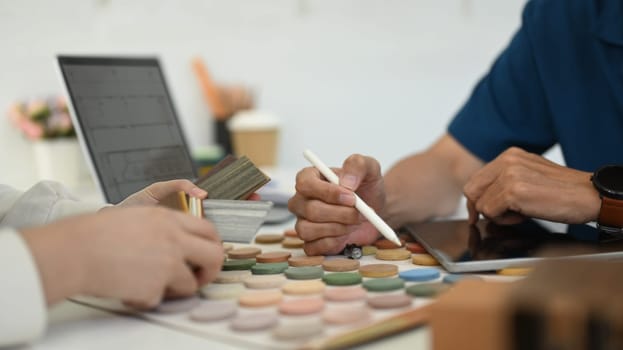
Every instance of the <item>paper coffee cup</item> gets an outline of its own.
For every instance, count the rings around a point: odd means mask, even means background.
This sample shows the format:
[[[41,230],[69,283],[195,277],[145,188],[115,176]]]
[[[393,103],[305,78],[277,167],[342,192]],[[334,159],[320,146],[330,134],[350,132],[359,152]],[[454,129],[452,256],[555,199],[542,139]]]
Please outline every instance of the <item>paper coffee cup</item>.
[[[277,118],[272,114],[265,112],[251,110],[239,112],[228,121],[228,127],[231,134],[234,153],[238,156],[245,155],[257,166],[262,166],[273,167],[277,165],[277,154],[279,134],[279,123]]]

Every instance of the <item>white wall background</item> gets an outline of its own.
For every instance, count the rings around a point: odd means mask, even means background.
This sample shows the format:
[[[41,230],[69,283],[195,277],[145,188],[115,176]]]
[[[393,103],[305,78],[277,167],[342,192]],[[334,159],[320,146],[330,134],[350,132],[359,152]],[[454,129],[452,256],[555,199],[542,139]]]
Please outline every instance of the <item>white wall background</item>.
[[[213,142],[208,110],[190,66],[191,57],[201,54],[217,80],[232,83],[243,82],[256,88],[259,109],[274,111],[284,123],[280,147],[280,165],[295,168],[307,166],[301,155],[303,148],[311,148],[329,164],[338,165],[347,154],[356,152],[376,156],[385,168],[407,153],[423,149],[443,132],[449,120],[469,95],[472,88],[519,26],[523,0],[199,0],[64,0],[52,1],[15,0],[0,2],[0,109],[5,109],[9,102],[19,97],[60,92],[60,85],[54,70],[54,53],[118,54],[157,54],[161,58],[191,148]],[[30,144],[3,117],[0,121],[0,182],[23,188],[36,181]]]

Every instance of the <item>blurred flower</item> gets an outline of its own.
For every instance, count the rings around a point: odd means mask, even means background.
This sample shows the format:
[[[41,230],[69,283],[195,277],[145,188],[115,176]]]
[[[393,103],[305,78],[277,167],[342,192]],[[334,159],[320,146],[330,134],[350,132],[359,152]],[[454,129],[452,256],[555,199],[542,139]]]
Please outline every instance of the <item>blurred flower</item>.
[[[8,116],[10,120],[28,139],[32,140],[47,139],[63,137],[75,137],[75,132],[68,112],[67,103],[64,97],[56,96],[45,98],[35,98],[25,101],[18,101],[10,105],[8,111]]]

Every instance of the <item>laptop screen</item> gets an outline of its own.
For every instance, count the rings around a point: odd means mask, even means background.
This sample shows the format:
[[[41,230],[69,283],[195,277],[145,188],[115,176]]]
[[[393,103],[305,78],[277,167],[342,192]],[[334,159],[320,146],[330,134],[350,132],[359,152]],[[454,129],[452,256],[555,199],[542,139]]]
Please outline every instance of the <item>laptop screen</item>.
[[[109,203],[118,203],[129,195],[154,182],[180,178],[195,179],[195,169],[158,60],[154,58],[119,58],[58,56],[58,60],[63,78],[73,109],[74,122],[81,141],[85,145],[99,185]]]

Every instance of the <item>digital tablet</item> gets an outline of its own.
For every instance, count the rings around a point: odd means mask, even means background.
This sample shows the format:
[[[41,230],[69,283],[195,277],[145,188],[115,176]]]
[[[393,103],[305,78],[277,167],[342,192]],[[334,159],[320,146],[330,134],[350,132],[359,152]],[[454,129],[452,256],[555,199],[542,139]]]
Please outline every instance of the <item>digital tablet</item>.
[[[471,225],[465,220],[455,220],[453,221],[441,221],[416,224],[405,227],[407,231],[435,257],[445,269],[451,272],[468,272],[497,270],[509,267],[525,267],[545,258],[575,257],[580,258],[623,259],[623,240],[619,237],[605,234],[590,225],[566,225],[537,220],[527,220],[517,225],[498,225],[486,220],[481,220],[475,225]]]

